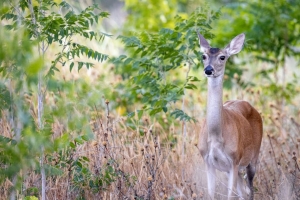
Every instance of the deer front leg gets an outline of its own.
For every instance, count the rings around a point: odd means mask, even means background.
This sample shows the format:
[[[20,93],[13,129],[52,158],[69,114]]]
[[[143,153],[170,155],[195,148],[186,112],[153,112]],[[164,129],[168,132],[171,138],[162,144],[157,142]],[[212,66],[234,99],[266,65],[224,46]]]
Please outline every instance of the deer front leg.
[[[215,188],[215,168],[212,166],[208,164],[206,164],[207,172],[207,180],[208,190],[209,196],[211,200],[214,200]]]
[[[238,196],[239,194],[240,198],[244,198],[247,192],[246,189],[246,184],[245,186],[244,181],[242,177],[242,173],[240,172],[238,172],[237,183],[237,188]]]
[[[236,189],[238,176],[238,167],[236,164],[234,167],[233,165],[229,172],[228,177],[228,199],[230,199],[234,197],[237,197]]]

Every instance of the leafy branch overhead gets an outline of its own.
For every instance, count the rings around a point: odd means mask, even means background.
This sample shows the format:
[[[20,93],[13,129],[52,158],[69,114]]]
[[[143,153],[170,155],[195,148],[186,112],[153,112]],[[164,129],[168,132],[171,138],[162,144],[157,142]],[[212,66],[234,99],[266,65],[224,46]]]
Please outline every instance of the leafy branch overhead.
[[[56,54],[56,58],[52,62],[48,75],[54,75],[54,71],[58,71],[57,64],[59,63],[64,66],[68,63],[71,71],[76,62],[79,70],[84,66],[87,68],[93,66],[93,63],[87,62],[74,61],[75,58],[80,58],[81,55],[95,60],[101,62],[107,59],[108,55],[101,53],[81,44],[77,42],[73,41],[74,36],[79,36],[89,40],[95,40],[101,43],[105,37],[110,35],[100,32],[96,32],[91,29],[92,25],[99,23],[100,18],[107,18],[110,14],[107,12],[101,11],[96,4],[85,9],[77,14],[73,7],[65,1],[58,3],[47,0],[43,0],[33,7],[34,16],[28,15],[29,11],[29,5],[26,0],[22,0],[16,5],[12,5],[8,11],[2,15],[1,19],[12,20],[11,24],[6,25],[7,29],[17,30],[19,25],[19,20],[29,33],[28,37],[39,42],[43,42],[44,48],[46,50],[50,44],[56,43],[61,47],[61,51]],[[57,10],[57,12],[53,12],[53,10]]]
[[[113,60],[118,69],[126,69],[127,71],[120,70],[120,74],[125,74],[130,70],[129,83],[132,86],[131,95],[142,96],[141,101],[145,104],[144,109],[149,110],[150,116],[162,111],[167,112],[170,103],[176,102],[184,93],[184,89],[194,89],[198,88],[192,83],[199,80],[195,77],[187,76],[184,83],[176,82],[169,79],[176,68],[186,65],[200,67],[199,57],[200,55],[196,31],[199,31],[208,38],[212,38],[213,34],[210,33],[212,21],[219,17],[220,12],[210,11],[208,7],[200,7],[187,18],[179,16],[174,17],[176,22],[174,29],[166,28],[162,28],[159,32],[151,33],[146,31],[135,33],[131,36],[118,36],[125,45],[126,50],[130,52],[129,56],[123,55]]]

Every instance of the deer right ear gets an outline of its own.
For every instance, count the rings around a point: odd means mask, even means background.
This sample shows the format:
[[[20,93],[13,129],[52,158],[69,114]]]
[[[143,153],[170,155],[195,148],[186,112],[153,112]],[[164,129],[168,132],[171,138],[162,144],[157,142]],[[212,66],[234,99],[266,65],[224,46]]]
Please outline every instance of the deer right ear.
[[[235,54],[239,53],[242,50],[245,39],[245,34],[243,33],[241,34],[240,34],[234,38],[232,40],[225,48],[226,51],[229,56]]]
[[[207,52],[208,50],[209,48],[210,50],[210,46],[206,39],[198,32],[197,32],[199,40],[199,42],[201,49],[202,52]]]

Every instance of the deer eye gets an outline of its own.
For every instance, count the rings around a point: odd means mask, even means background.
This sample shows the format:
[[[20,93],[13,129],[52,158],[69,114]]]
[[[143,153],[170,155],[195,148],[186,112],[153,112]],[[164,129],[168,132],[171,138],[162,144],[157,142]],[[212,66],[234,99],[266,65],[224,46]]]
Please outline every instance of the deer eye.
[[[220,56],[221,61],[222,60],[225,60],[225,56]]]
[[[204,55],[202,55],[202,59],[205,60],[206,60],[207,57]]]

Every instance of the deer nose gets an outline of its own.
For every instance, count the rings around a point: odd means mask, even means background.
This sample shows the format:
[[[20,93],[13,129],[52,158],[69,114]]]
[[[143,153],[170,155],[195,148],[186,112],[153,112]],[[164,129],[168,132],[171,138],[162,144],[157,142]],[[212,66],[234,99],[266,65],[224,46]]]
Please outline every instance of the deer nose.
[[[205,67],[204,71],[206,75],[212,75],[214,71],[215,70],[211,67],[213,66],[207,65],[209,66]]]

